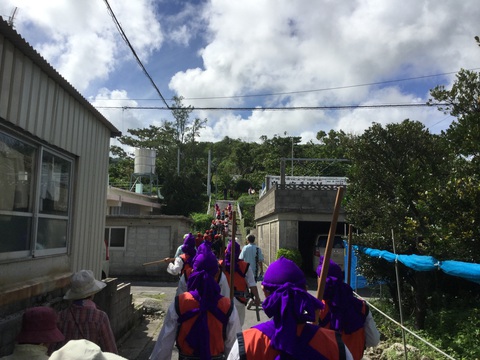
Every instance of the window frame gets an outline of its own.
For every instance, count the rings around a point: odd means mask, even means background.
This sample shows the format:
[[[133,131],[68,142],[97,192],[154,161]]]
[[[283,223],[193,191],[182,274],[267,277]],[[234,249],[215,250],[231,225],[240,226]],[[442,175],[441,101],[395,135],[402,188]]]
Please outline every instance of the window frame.
[[[121,251],[126,250],[127,246],[127,235],[128,227],[126,226],[105,226],[105,236],[108,229],[108,248],[109,252],[114,251]],[[124,229],[123,246],[112,246],[111,241],[111,233],[112,229]]]
[[[75,173],[76,159],[72,156],[58,150],[19,131],[16,131],[0,124],[0,134],[4,136],[9,137],[21,143],[34,148],[32,163],[31,183],[29,189],[28,209],[19,211],[13,210],[0,210],[0,216],[9,216],[29,219],[29,229],[27,233],[27,237],[28,249],[0,252],[0,262],[11,260],[17,260],[61,254],[67,254],[70,248],[72,233],[73,196],[75,184]],[[61,176],[68,175],[67,188],[66,205],[67,209],[64,214],[54,214],[42,213],[40,210],[40,198],[42,175],[43,157],[45,153],[65,161],[69,164],[68,169],[68,173],[61,173]],[[37,249],[37,245],[40,245],[38,229],[39,222],[46,219],[65,221],[65,246],[41,249]]]

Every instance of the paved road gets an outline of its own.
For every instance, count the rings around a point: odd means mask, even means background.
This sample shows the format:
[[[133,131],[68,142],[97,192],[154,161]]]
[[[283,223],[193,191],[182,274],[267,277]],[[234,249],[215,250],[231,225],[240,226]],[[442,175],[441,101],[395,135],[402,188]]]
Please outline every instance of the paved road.
[[[131,360],[147,360],[153,349],[162,325],[162,318],[146,316],[142,323],[134,329],[127,338],[123,340],[119,347],[119,354],[124,357]],[[135,304],[141,304],[146,300],[150,298],[161,299],[162,308],[165,312],[169,305],[174,299],[177,283],[157,282],[148,282],[128,281],[131,285],[131,291]],[[245,323],[242,329],[246,329],[258,323],[256,316],[255,306],[249,310],[246,309]],[[259,313],[261,322],[268,320],[264,312],[260,309]],[[178,360],[178,353],[175,347],[172,354],[172,360]],[[263,293],[260,298],[263,300]]]
[[[142,323],[135,328],[130,334],[119,346],[119,354],[124,357],[131,360],[147,360],[153,349],[162,325],[163,317],[146,316]],[[122,279],[125,282],[130,282],[134,303],[138,305],[142,304],[148,299],[160,299],[162,311],[166,311],[169,305],[174,299],[177,283],[165,282],[130,281]],[[246,312],[245,322],[243,328],[244,330],[254,325],[258,324],[254,307]],[[309,291],[312,295],[316,295],[316,279],[307,279]],[[264,312],[260,309],[260,323],[269,320]],[[178,360],[178,353],[175,347],[172,354],[172,360]],[[264,296],[259,282],[258,284],[261,300],[263,300]]]

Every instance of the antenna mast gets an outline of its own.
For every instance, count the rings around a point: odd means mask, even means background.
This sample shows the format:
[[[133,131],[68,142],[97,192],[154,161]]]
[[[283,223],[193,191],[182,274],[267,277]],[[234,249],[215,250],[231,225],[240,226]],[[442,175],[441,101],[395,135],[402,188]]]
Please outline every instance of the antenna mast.
[[[13,11],[12,12],[11,16],[9,16],[8,23],[8,25],[12,27],[13,29],[14,25],[13,27],[14,21],[14,19],[17,13],[18,7],[15,7]]]

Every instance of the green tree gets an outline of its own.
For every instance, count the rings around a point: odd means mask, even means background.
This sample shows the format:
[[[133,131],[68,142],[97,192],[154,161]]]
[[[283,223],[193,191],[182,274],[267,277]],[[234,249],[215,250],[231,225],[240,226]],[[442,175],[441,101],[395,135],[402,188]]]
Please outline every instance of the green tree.
[[[420,122],[406,120],[399,124],[389,124],[383,127],[379,124],[374,124],[361,135],[349,140],[347,147],[347,156],[352,162],[348,173],[349,181],[346,206],[349,222],[355,225],[364,234],[356,240],[362,245],[392,251],[392,229],[395,235],[397,253],[410,254],[425,254],[424,238],[428,235],[428,226],[418,208],[418,202],[422,194],[437,184],[437,180],[445,176],[445,161],[448,152],[440,136],[431,134]],[[426,312],[427,280],[422,272],[416,273],[404,273],[404,280],[408,282],[413,290],[408,296],[415,296],[415,301],[411,301],[415,306],[418,329],[423,327]],[[392,266],[380,265],[377,259],[362,257],[362,272],[376,280],[387,280],[392,292],[395,290]],[[412,221],[416,223],[415,232],[412,233]]]
[[[437,106],[439,110],[456,118],[451,124],[446,133],[448,139],[452,148],[456,154],[469,158],[477,171],[480,167],[480,74],[472,71],[461,69],[457,75],[457,79],[450,90],[446,90],[444,86],[437,86],[431,91],[431,95],[437,103],[446,104]],[[429,104],[435,105],[434,101],[430,99]]]
[[[166,203],[163,211],[172,214],[187,214],[193,211],[199,211],[201,207],[197,201],[205,201],[202,194],[206,193],[207,167],[206,144],[199,144],[196,140],[200,129],[205,125],[206,120],[195,119],[191,120],[189,116],[194,109],[190,106],[185,108],[182,104],[182,97],[174,97],[174,104],[172,112],[175,121],[165,121],[159,126],[152,125],[142,129],[128,129],[129,135],[120,136],[119,140],[121,144],[132,147],[154,149],[157,155],[156,160],[156,173],[162,188],[162,194]],[[121,152],[116,148],[112,148],[112,152],[122,157],[128,156],[125,152]],[[190,196],[191,201],[186,201],[183,196]]]
[[[134,161],[133,157],[129,156],[121,147],[115,146],[111,146],[110,152],[112,156],[110,156],[109,161],[109,184],[115,187],[125,189],[129,188],[130,183],[130,179],[134,169]]]
[[[449,176],[444,181],[426,192],[420,204],[426,214],[430,215],[431,223],[431,232],[437,235],[432,239],[431,247],[435,254],[440,259],[452,258],[456,260],[471,262],[480,262],[480,256],[480,192],[480,74],[475,72],[461,69],[457,75],[457,79],[450,90],[442,86],[438,86],[431,91],[432,98],[429,103],[437,106],[439,110],[456,118],[444,133],[453,157],[449,171]]]

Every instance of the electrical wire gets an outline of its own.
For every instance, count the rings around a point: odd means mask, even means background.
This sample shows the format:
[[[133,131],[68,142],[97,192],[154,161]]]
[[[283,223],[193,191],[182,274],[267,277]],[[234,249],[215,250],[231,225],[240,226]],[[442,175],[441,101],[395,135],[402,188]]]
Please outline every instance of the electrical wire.
[[[227,96],[196,97],[184,97],[184,100],[207,100],[224,99],[247,98],[262,97],[271,96],[288,95],[305,93],[326,91],[346,89],[368,86],[388,84],[392,83],[416,80],[434,77],[444,76],[456,74],[459,72],[457,71],[453,72],[449,72],[437,74],[426,75],[415,77],[389,80],[377,82],[358,84],[341,86],[325,88],[304,90],[299,90],[295,91],[274,93],[256,94],[237,95]],[[130,100],[147,101],[157,101],[157,99],[148,99],[136,98]],[[480,69],[480,68],[467,69],[470,71],[475,71]],[[107,100],[116,100],[114,99],[104,99]]]
[[[441,103],[432,104],[422,103],[417,103],[413,104],[396,104],[350,105],[327,106],[301,107],[192,107],[192,110],[224,111],[226,110],[233,111],[291,111],[304,110],[308,111],[315,110],[338,110],[361,109],[390,108],[396,108],[401,107],[405,108],[416,107],[443,106],[448,105]],[[96,108],[107,109],[140,110],[179,110],[183,108],[177,107],[144,106],[96,106]]]
[[[155,83],[153,79],[148,72],[128,39],[123,29],[115,15],[107,0],[104,1],[111,16],[122,38],[130,49],[136,60],[142,69],[142,70],[149,80],[153,86],[163,102],[166,106],[167,109],[171,109]]]

